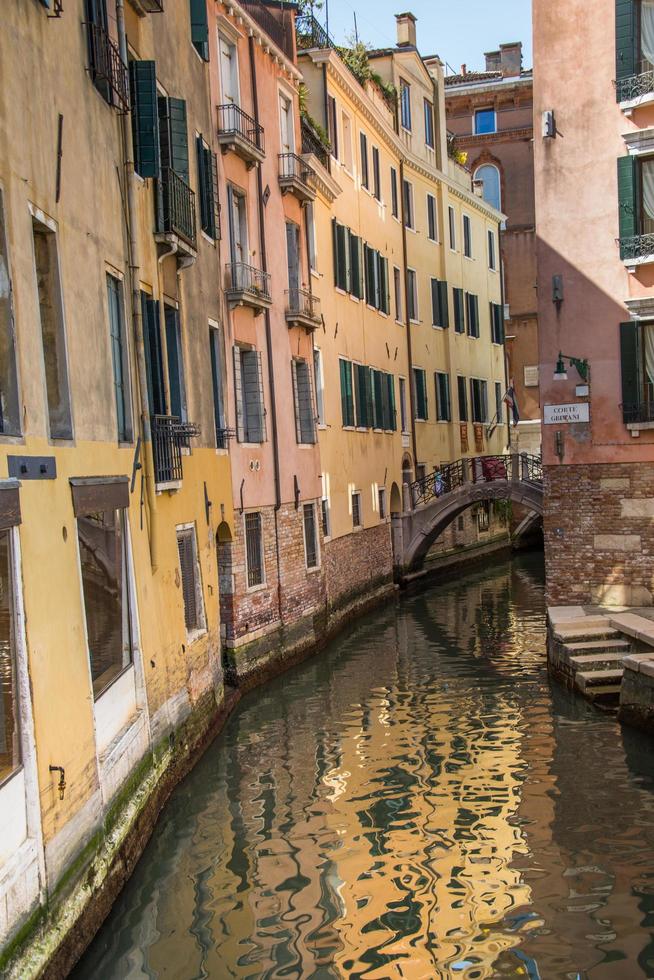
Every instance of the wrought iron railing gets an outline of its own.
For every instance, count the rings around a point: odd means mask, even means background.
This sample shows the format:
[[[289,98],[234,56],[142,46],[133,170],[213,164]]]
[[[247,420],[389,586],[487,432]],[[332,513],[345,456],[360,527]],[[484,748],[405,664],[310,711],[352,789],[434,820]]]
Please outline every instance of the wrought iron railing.
[[[128,111],[130,103],[129,92],[129,79],[127,67],[122,60],[118,48],[110,38],[106,30],[98,24],[91,22],[86,22],[88,42],[90,66],[89,70],[94,83],[105,99],[111,104],[116,105],[124,112]]]
[[[300,315],[318,321],[320,320],[320,300],[307,290],[300,288],[293,288],[285,291],[286,309],[286,315]]]
[[[620,251],[620,255],[623,260],[629,260],[642,259],[654,256],[654,234],[643,234],[632,237],[624,238],[619,239]]]
[[[265,31],[270,39],[286,54],[289,59],[293,59],[292,14],[287,5],[285,10],[282,2],[275,9],[279,10],[281,19],[276,18],[270,7],[265,5],[258,0],[240,0],[241,5]]]
[[[279,166],[279,177],[280,181],[286,181],[295,179],[306,185],[307,188],[313,188],[315,181],[315,172],[300,156],[292,152],[282,153],[278,154]]]
[[[241,262],[226,264],[226,289],[235,292],[243,292],[260,297],[266,300],[271,301],[270,284],[270,274],[254,266]]]
[[[151,422],[153,452],[155,471],[155,483],[162,484],[177,482],[181,481],[183,476],[182,461],[182,448],[188,448],[191,439],[199,435],[199,428],[194,423],[182,422],[178,416],[152,415]]]
[[[646,401],[636,404],[622,404],[623,420],[625,424],[633,424],[654,422],[654,401]]]
[[[311,13],[300,14],[296,18],[296,41],[298,50],[308,50],[314,48],[323,49],[336,47],[335,43],[326,30],[316,19]]]
[[[411,499],[413,507],[425,504],[434,499],[439,498],[467,484],[489,482],[499,480],[511,480],[535,483],[542,483],[542,457],[524,453],[474,457],[467,459],[461,459],[443,466],[410,485]]]
[[[230,438],[235,438],[236,434],[235,429],[226,427],[216,429],[216,438],[217,448],[227,450]]]
[[[183,238],[194,247],[196,243],[196,219],[195,194],[185,180],[171,168],[163,168],[159,187],[162,199],[160,214],[162,225],[158,231],[176,234]]]
[[[654,70],[650,69],[629,77],[622,79],[616,81],[617,101],[621,103],[633,100],[649,94],[654,93]]]
[[[238,106],[232,103],[218,105],[218,135],[239,136],[253,147],[263,153],[265,153],[264,128]]]
[[[164,11],[163,0],[138,0],[141,4],[147,11],[152,13]]]
[[[323,166],[328,169],[329,167],[330,147],[325,145],[319,136],[308,121],[303,118],[301,127],[302,143],[302,153],[313,153]]]

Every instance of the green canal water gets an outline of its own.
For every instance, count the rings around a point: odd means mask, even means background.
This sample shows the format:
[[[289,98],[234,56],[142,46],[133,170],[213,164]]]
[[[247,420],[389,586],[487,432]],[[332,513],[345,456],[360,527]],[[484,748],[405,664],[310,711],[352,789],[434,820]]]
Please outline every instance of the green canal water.
[[[550,683],[546,671],[542,558],[529,555],[404,598],[359,621],[315,658],[244,699],[216,742],[173,796],[138,867],[97,938],[73,975],[77,978],[365,978],[369,980],[510,977],[631,979],[654,976],[654,742],[627,730]]]

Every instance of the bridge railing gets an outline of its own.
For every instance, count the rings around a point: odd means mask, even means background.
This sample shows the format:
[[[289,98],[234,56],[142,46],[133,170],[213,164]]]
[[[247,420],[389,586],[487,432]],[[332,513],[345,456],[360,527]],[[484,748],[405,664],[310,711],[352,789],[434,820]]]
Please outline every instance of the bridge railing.
[[[538,483],[542,481],[542,464],[541,457],[525,453],[505,454],[481,456],[461,459],[437,468],[430,474],[412,483],[409,488],[412,508],[424,505],[435,499],[440,498],[467,484],[475,484],[500,480]]]

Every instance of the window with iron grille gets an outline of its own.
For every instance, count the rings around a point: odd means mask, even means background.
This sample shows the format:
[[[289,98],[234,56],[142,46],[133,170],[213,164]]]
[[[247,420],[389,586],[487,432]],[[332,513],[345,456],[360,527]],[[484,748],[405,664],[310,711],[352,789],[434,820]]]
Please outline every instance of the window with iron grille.
[[[298,444],[312,444],[316,442],[316,434],[315,415],[311,373],[311,367],[308,361],[301,359],[293,359],[291,363],[294,400],[296,431],[296,436]]]
[[[195,527],[177,528],[177,539],[186,630],[190,634],[205,628],[204,611]]]
[[[329,538],[331,534],[331,522],[329,502],[328,499],[323,497],[321,501],[321,512],[323,536],[325,538]]]
[[[386,488],[381,486],[378,490],[378,496],[379,514],[380,520],[385,520],[387,515],[386,504]]]
[[[319,564],[315,504],[313,503],[303,504],[303,514],[304,536],[306,565],[307,569],[317,568]]]
[[[266,432],[262,369],[260,352],[236,345],[233,350],[234,360],[237,436],[239,442],[252,443],[261,443],[266,441]]]
[[[486,500],[487,501],[482,501],[477,512],[478,530],[482,532],[489,530],[490,524],[490,510],[491,502]]]
[[[247,584],[249,589],[263,584],[265,580],[265,573],[263,557],[262,524],[262,516],[260,512],[254,512],[245,514],[246,567],[247,571]]]
[[[352,505],[352,513],[353,527],[359,527],[362,525],[361,512],[361,496],[360,492],[353,492],[351,497]]]

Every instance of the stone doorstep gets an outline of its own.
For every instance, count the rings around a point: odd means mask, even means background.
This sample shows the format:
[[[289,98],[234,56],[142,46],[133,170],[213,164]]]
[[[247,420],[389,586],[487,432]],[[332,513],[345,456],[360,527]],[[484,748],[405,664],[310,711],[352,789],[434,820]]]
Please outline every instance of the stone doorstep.
[[[647,676],[654,677],[654,650],[652,653],[638,654],[633,654],[628,657],[624,658],[623,663],[624,667],[634,673],[641,673]]]
[[[582,620],[585,616],[585,609],[581,606],[556,606],[548,609],[548,616],[550,624],[554,627],[559,624],[563,624],[571,620]]]

